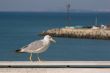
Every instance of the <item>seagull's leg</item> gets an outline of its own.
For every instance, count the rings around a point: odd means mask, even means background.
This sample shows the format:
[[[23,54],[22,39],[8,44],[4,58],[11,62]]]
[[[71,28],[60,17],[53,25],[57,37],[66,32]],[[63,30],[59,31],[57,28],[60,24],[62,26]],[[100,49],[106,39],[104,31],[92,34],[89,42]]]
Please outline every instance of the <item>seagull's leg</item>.
[[[39,54],[37,54],[37,57],[38,61],[41,61],[39,57]]]
[[[32,61],[32,53],[30,53],[30,55],[29,60]]]

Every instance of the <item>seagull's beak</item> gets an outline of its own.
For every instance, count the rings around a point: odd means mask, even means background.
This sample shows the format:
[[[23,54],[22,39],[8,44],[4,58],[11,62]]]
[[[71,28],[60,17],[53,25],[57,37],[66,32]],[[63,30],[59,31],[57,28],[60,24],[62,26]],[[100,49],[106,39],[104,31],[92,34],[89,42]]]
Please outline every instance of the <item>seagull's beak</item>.
[[[56,42],[52,37],[50,40],[51,42],[56,43]]]

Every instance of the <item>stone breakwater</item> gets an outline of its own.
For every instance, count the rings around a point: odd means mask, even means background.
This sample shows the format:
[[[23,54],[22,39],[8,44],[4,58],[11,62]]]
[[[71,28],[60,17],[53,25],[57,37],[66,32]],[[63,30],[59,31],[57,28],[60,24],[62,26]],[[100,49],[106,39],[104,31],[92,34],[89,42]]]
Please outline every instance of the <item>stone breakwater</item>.
[[[39,35],[49,35],[55,37],[62,37],[71,38],[75,38],[88,39],[99,39],[106,40],[110,40],[110,30],[108,29],[97,29],[83,28],[78,29],[72,28],[54,28],[56,29],[52,29],[45,31],[44,31]]]

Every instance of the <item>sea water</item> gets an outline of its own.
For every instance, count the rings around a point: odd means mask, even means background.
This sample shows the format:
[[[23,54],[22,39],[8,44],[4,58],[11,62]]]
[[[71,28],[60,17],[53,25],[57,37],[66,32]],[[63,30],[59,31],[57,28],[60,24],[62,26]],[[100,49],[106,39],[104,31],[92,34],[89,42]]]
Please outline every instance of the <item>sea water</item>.
[[[39,36],[38,34],[49,29],[55,28],[59,28],[67,26],[86,26],[95,25],[95,21],[97,16],[97,25],[102,25],[100,24],[109,25],[110,23],[110,13],[72,13],[68,14],[70,15],[69,25],[67,19],[68,15],[66,13],[58,12],[0,12],[0,61],[25,61],[29,60],[29,55],[31,54],[25,53],[16,54],[15,50],[19,49],[25,45],[29,44],[29,43],[43,38],[43,36]],[[58,61],[89,61],[87,60],[94,61],[94,60],[101,61],[110,61],[110,41],[108,40],[98,40],[84,39],[66,38],[60,38],[54,37],[54,38],[56,41],[56,43],[51,45],[50,46],[48,50],[41,54],[40,55],[41,60]],[[37,60],[37,54],[33,54],[33,60]]]

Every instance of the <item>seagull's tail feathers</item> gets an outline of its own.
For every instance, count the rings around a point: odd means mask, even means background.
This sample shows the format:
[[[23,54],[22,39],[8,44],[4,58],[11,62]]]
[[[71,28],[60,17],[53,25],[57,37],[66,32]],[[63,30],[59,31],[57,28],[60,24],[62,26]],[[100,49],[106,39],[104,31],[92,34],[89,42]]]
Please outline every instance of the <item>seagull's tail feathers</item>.
[[[25,53],[20,50],[22,49],[19,49],[15,51],[17,52],[15,53]]]
[[[15,51],[17,52],[15,53],[20,53],[22,51],[19,49]]]

